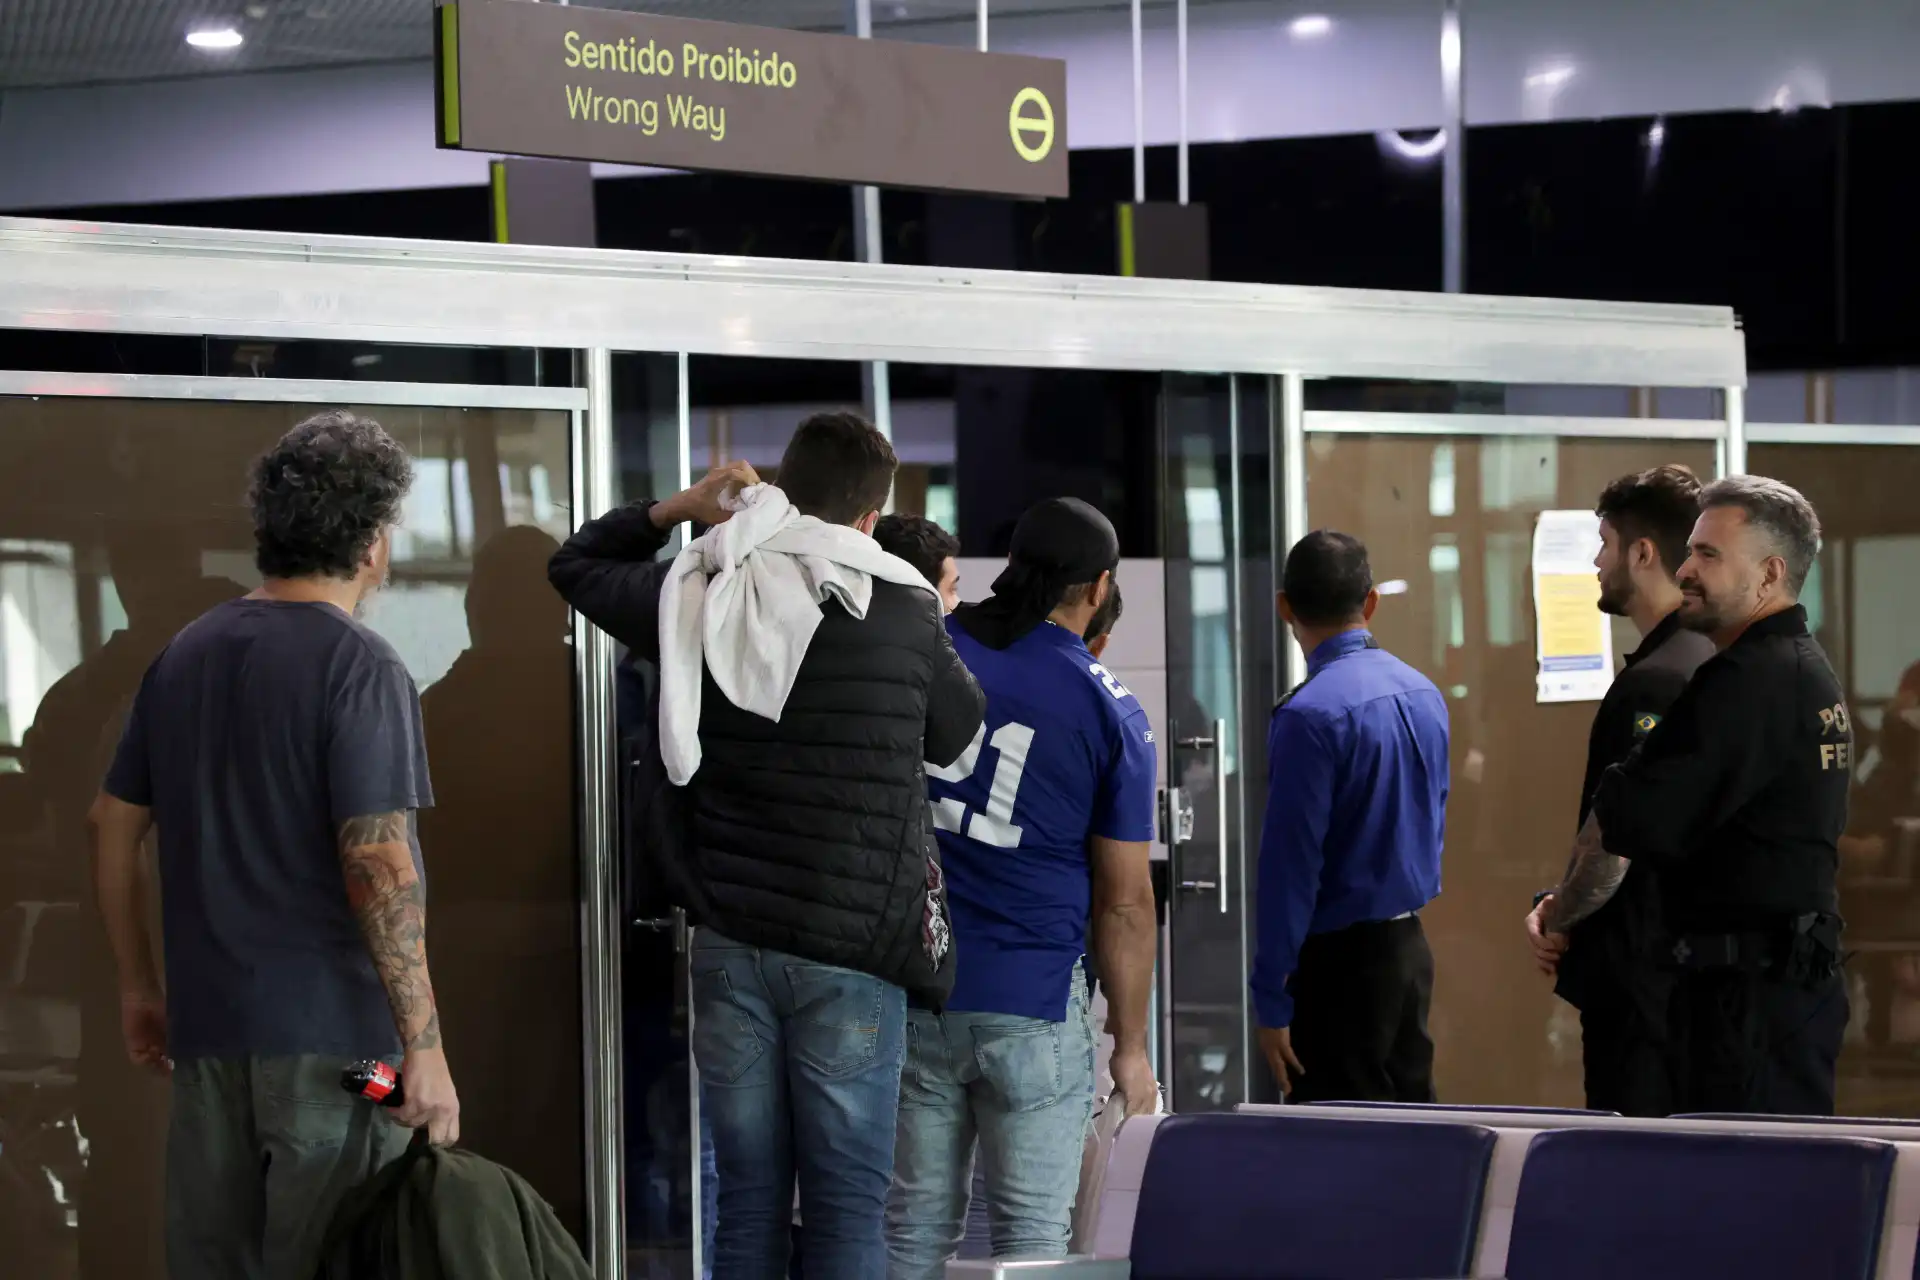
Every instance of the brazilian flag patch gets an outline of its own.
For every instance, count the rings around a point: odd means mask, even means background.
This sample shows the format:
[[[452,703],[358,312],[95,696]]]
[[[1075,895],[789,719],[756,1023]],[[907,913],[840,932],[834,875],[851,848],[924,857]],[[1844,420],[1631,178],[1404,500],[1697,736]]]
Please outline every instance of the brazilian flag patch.
[[[1639,738],[1645,738],[1660,722],[1662,717],[1658,714],[1652,713],[1638,713],[1634,720],[1634,737]]]

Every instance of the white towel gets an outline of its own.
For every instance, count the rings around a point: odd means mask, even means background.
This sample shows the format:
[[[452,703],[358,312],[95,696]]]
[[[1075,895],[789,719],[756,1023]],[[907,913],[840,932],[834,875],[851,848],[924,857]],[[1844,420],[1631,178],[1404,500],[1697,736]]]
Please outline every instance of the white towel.
[[[703,665],[732,704],[749,712],[778,722],[821,616],[821,605],[831,597],[856,618],[866,617],[874,578],[935,592],[920,572],[857,530],[800,514],[776,486],[761,483],[726,502],[737,513],[683,549],[671,568],[660,606],[661,695],[659,740],[669,781],[684,787],[701,764],[699,729]]]

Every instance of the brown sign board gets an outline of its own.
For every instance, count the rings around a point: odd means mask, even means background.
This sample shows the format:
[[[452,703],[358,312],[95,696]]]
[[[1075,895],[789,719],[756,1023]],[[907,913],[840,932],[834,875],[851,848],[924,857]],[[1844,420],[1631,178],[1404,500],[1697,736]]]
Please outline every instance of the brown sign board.
[[[1026,197],[1064,197],[1068,190],[1065,63],[1057,60],[514,0],[461,0],[438,7],[436,34],[440,146],[483,152]]]

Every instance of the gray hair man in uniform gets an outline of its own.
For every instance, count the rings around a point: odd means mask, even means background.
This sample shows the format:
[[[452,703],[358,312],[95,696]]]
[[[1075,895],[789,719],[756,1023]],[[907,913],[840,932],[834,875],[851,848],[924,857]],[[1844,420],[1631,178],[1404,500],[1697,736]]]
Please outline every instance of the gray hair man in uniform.
[[[1682,593],[1675,577],[1688,556],[1688,543],[1699,509],[1700,482],[1686,466],[1667,465],[1618,478],[1603,491],[1596,505],[1603,545],[1596,559],[1602,612],[1629,618],[1643,638],[1599,705],[1592,726],[1575,830],[1585,823],[1604,770],[1624,760],[1665,716],[1694,673],[1716,651],[1707,636],[1681,626]],[[1647,868],[1632,868],[1612,901],[1572,929],[1564,962],[1558,955],[1562,939],[1543,940],[1539,928],[1554,899],[1540,894],[1527,926],[1542,968],[1557,975],[1556,993],[1580,1010],[1586,1103],[1589,1108],[1641,1116],[1668,1115],[1670,1088],[1665,1058],[1667,1006],[1672,975],[1659,963],[1660,907],[1653,872]]]
[[[1718,649],[1636,751],[1603,775],[1569,868],[1542,923],[1547,934],[1562,934],[1613,897],[1632,861],[1653,867],[1664,902],[1666,958],[1675,976],[1668,1016],[1674,1111],[1831,1115],[1834,1106],[1835,1066],[1848,1016],[1836,895],[1837,842],[1845,826],[1853,736],[1841,688],[1798,600],[1820,546],[1818,517],[1803,495],[1773,479],[1736,475],[1706,487],[1680,580],[1682,625],[1708,636]]]

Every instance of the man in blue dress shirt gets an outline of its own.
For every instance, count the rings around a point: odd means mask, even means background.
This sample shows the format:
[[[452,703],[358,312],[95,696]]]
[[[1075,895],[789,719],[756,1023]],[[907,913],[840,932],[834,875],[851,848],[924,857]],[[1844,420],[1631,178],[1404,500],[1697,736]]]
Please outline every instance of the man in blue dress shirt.
[[[1316,530],[1291,549],[1284,568],[1279,611],[1308,657],[1308,678],[1277,705],[1269,735],[1270,782],[1257,881],[1257,950],[1250,984],[1262,1049],[1283,1094],[1293,1101],[1433,1101],[1432,1044],[1425,1027],[1433,980],[1433,959],[1416,913],[1438,894],[1449,771],[1449,712],[1432,682],[1379,647],[1367,628],[1378,602],[1364,545],[1350,535]]]
[[[1100,663],[1083,640],[1109,606],[1120,547],[1110,521],[1085,502],[1062,498],[1039,503],[1014,528],[1009,562],[986,602],[958,607],[947,623],[955,648],[987,696],[986,722],[954,766],[927,769],[958,957],[955,985],[944,1011],[910,1008],[888,1224],[891,1280],[938,1280],[963,1238],[976,1149],[983,1167],[993,1257],[1035,1259],[1066,1255],[1095,1087],[1096,1045],[1083,957],[1092,947],[1107,994],[1112,1076],[1130,1114],[1152,1112],[1159,1094],[1146,1050],[1147,1012],[1157,933],[1149,865],[1157,782],[1153,732],[1135,696]]]

